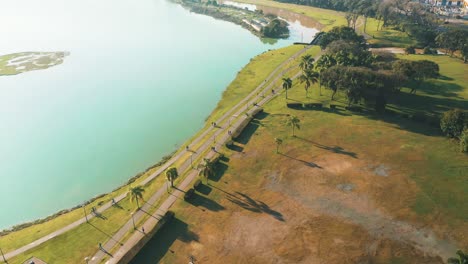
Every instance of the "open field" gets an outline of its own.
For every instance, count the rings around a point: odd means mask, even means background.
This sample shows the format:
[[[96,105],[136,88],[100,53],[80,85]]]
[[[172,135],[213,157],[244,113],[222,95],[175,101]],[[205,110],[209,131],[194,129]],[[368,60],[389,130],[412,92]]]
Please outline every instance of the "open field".
[[[376,29],[379,24],[379,20],[372,18],[368,18],[367,21],[366,29],[365,33],[369,36],[368,42],[376,47],[398,47],[405,48],[409,46],[413,46],[417,44],[416,41],[409,37],[407,33],[403,32],[387,27],[380,29],[380,27],[383,22],[381,20],[380,23],[379,30]],[[363,30],[363,25],[359,28]]]
[[[284,96],[279,96],[265,107],[265,112],[252,122],[231,148],[222,150],[228,157],[218,165],[217,173],[190,202],[180,202],[175,204],[176,219],[157,234],[133,263],[180,263],[188,260],[188,256],[193,255],[199,262],[214,263],[337,263],[345,259],[350,263],[442,263],[459,248],[468,249],[468,210],[465,203],[468,198],[468,161],[466,155],[459,153],[456,143],[441,136],[438,129],[397,117],[380,117],[372,114],[364,115],[350,113],[340,108],[336,110],[293,110],[286,108]],[[467,101],[465,86],[453,93],[448,93],[454,83],[461,85],[465,79],[460,74],[466,71],[466,64],[459,71],[454,59],[440,56],[431,58],[440,62],[442,76],[449,78],[430,81],[438,84],[439,93],[433,95],[422,89],[415,96],[433,97],[435,101],[415,102],[413,108],[422,109],[425,104],[427,111],[442,111],[437,107],[438,99]],[[317,85],[313,87],[312,98],[306,99],[302,86],[296,86],[289,92],[290,102],[328,101],[327,90],[319,97]],[[301,130],[297,131],[297,137],[292,137],[290,128],[284,125],[288,114],[297,115],[301,121]],[[275,154],[275,138],[282,138],[284,142],[280,149],[280,154]],[[426,58],[430,56],[414,56],[410,59]]]

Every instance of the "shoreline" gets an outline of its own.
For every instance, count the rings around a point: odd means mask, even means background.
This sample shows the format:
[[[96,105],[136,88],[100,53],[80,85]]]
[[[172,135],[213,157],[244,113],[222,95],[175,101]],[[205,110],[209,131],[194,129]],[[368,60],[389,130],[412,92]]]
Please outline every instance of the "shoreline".
[[[215,19],[229,22],[233,23],[242,27],[261,39],[271,39],[276,40],[289,38],[290,34],[289,32],[287,36],[281,36],[273,38],[263,36],[261,32],[262,25],[256,25],[250,22],[245,18],[238,18],[233,15],[229,15],[218,10],[221,8],[230,9],[242,12],[245,11],[240,8],[234,6],[226,5],[221,0],[219,5],[213,6],[205,5],[193,2],[189,2],[181,0],[169,0],[173,3],[181,6],[191,12],[197,14],[209,16]],[[264,19],[267,17],[263,12],[259,13],[249,10],[250,15],[255,15]],[[218,8],[211,8],[216,7]]]
[[[2,229],[0,229],[0,237],[19,231],[32,226],[42,224],[50,221],[56,219],[56,218],[79,209],[84,205],[88,205],[100,199],[110,195],[114,195],[114,193],[128,186],[135,181],[140,178],[151,170],[161,166],[169,160],[178,152],[182,149],[178,148],[168,155],[163,156],[160,161],[149,167],[145,170],[131,177],[123,184],[118,186],[111,191],[110,192],[98,194],[81,204],[76,205],[68,208],[65,208],[47,216],[40,218],[13,225]],[[199,14],[206,15],[213,17],[213,18],[237,24],[248,30],[258,37],[262,38],[259,33],[255,34],[255,30],[247,24],[243,22],[238,23],[238,21],[234,19],[226,19],[230,16],[222,16],[216,17],[209,14],[203,13],[198,13],[188,8],[189,11]],[[175,0],[177,1],[170,1],[176,4],[179,4],[183,7],[187,9],[188,5],[184,5],[181,1]],[[207,118],[207,119],[213,115],[216,111],[216,106]],[[101,201],[96,205],[99,206],[105,203]],[[195,134],[186,141],[186,142],[193,138],[196,134]],[[183,147],[186,143],[182,144]],[[245,65],[241,68],[243,68],[247,65]],[[252,60],[255,56],[251,58]],[[298,14],[296,15],[303,16]]]

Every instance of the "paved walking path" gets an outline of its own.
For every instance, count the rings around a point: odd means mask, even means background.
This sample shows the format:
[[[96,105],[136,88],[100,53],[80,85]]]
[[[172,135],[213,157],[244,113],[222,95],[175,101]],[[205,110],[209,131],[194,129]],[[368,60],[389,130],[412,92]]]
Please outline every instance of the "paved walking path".
[[[272,97],[271,91],[278,80],[287,72],[292,68],[279,72],[286,64],[300,56],[312,46],[308,46],[299,51],[282,63],[259,85],[247,96],[223,115],[215,121],[219,127],[209,126],[204,132],[191,142],[191,145],[195,145],[205,138],[206,135],[213,131],[216,137],[223,133],[223,137],[220,141],[227,136],[224,131],[229,125],[232,116],[239,116],[256,101],[259,106],[258,100],[263,98],[263,100]],[[86,222],[86,218],[84,217],[29,244],[20,248],[5,254],[7,260],[12,258],[33,248]],[[178,160],[182,158],[185,153],[184,151],[180,151],[153,173],[140,183],[143,186],[158,176],[171,166]],[[106,244],[103,248],[108,249],[112,248],[110,244],[114,243],[114,245],[122,238],[117,235],[128,233],[129,228],[133,228],[132,219],[130,219]],[[196,160],[200,154],[205,152],[212,145],[213,138],[211,138],[194,151],[192,159]],[[164,186],[155,193],[147,202],[146,206],[150,206],[159,198],[164,194],[166,187]],[[97,213],[102,213],[114,204],[110,201],[97,209]],[[187,159],[178,169],[180,173],[190,167],[190,159]],[[117,203],[126,197],[128,193],[124,193],[114,198]],[[136,221],[142,217],[143,211],[138,211],[134,216]],[[86,216],[89,219],[95,217],[92,213]],[[236,115],[231,114],[237,109]],[[261,97],[266,94],[270,94],[269,96]],[[236,127],[233,125],[232,130],[234,131]],[[246,118],[244,115],[241,120]],[[95,257],[99,256],[98,252]],[[267,84],[266,88],[262,89]],[[273,77],[274,79],[270,82]]]

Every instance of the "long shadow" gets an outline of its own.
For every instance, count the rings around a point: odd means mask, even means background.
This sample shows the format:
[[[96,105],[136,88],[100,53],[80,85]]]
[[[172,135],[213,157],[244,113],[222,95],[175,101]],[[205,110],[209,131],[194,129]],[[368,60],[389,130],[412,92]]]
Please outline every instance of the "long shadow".
[[[234,144],[227,146],[228,149],[238,152],[242,152],[244,148],[238,145]]]
[[[246,144],[250,141],[251,138],[255,133],[259,126],[259,124],[254,122],[250,122],[244,129],[242,132],[234,141],[245,145]]]
[[[283,222],[285,221],[281,213],[270,208],[268,205],[261,201],[257,201],[245,194],[240,192],[236,192],[235,195],[231,194],[226,197],[228,201],[229,201],[249,211],[257,213],[264,213],[268,214],[272,216],[276,219]]]
[[[112,240],[122,246],[123,246],[123,243],[113,238],[112,235],[109,234],[104,231],[96,226],[89,222],[88,223],[88,224],[97,230],[105,235],[111,240]]]
[[[140,210],[149,216],[157,220],[158,220],[162,219],[155,216],[141,208]]]
[[[211,211],[218,212],[216,211],[221,211],[225,209],[223,206],[216,202],[210,199],[195,192],[192,196],[187,202],[192,205],[196,207],[203,207]]]
[[[296,138],[309,143],[315,146],[316,147],[329,151],[330,151],[337,154],[346,155],[357,159],[357,157],[358,155],[354,152],[344,150],[342,147],[338,146],[329,146],[323,145],[307,139],[297,136],[296,137]]]
[[[300,162],[307,166],[314,168],[318,168],[321,169],[323,168],[315,163],[311,162],[310,162],[300,159],[293,157],[290,156],[282,153],[278,153],[281,155],[286,157]]]
[[[107,220],[108,218],[101,213],[100,213],[96,211],[92,212],[92,213],[94,216],[103,220]]]
[[[409,84],[407,88],[416,88],[416,94],[422,91],[430,95],[435,95],[439,96],[448,97],[460,98],[457,93],[463,90],[463,87],[459,86],[458,84],[450,83],[441,83],[430,81],[425,81],[427,82],[420,83],[414,82]],[[445,80],[450,80],[451,78],[444,76],[438,78],[438,79]]]
[[[121,205],[117,203],[113,203],[112,206],[119,209],[124,209]]]
[[[170,254],[176,254],[178,253],[170,249],[170,248],[177,239],[185,243],[188,243],[192,241],[199,241],[199,236],[195,233],[189,230],[187,223],[177,218],[173,218],[170,222],[166,223],[153,237],[139,252],[132,260],[130,263],[132,264],[151,263],[159,263],[164,256],[169,250]]]

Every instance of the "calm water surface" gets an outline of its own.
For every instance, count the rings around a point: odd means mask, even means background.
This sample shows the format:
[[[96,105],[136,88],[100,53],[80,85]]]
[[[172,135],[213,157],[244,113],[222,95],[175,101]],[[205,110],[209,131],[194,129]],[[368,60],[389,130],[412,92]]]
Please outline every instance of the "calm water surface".
[[[225,88],[250,58],[266,50],[285,46],[301,39],[301,33],[293,31],[291,39],[278,41],[274,45],[266,44],[246,30],[234,24],[191,13],[179,6],[162,0],[17,0],[1,2],[0,31],[0,54],[29,51],[70,51],[63,64],[46,70],[29,72],[14,76],[0,77],[0,222],[0,228],[46,216],[60,209],[71,207],[100,193],[110,191],[172,151],[202,127],[204,120],[215,106]]]

